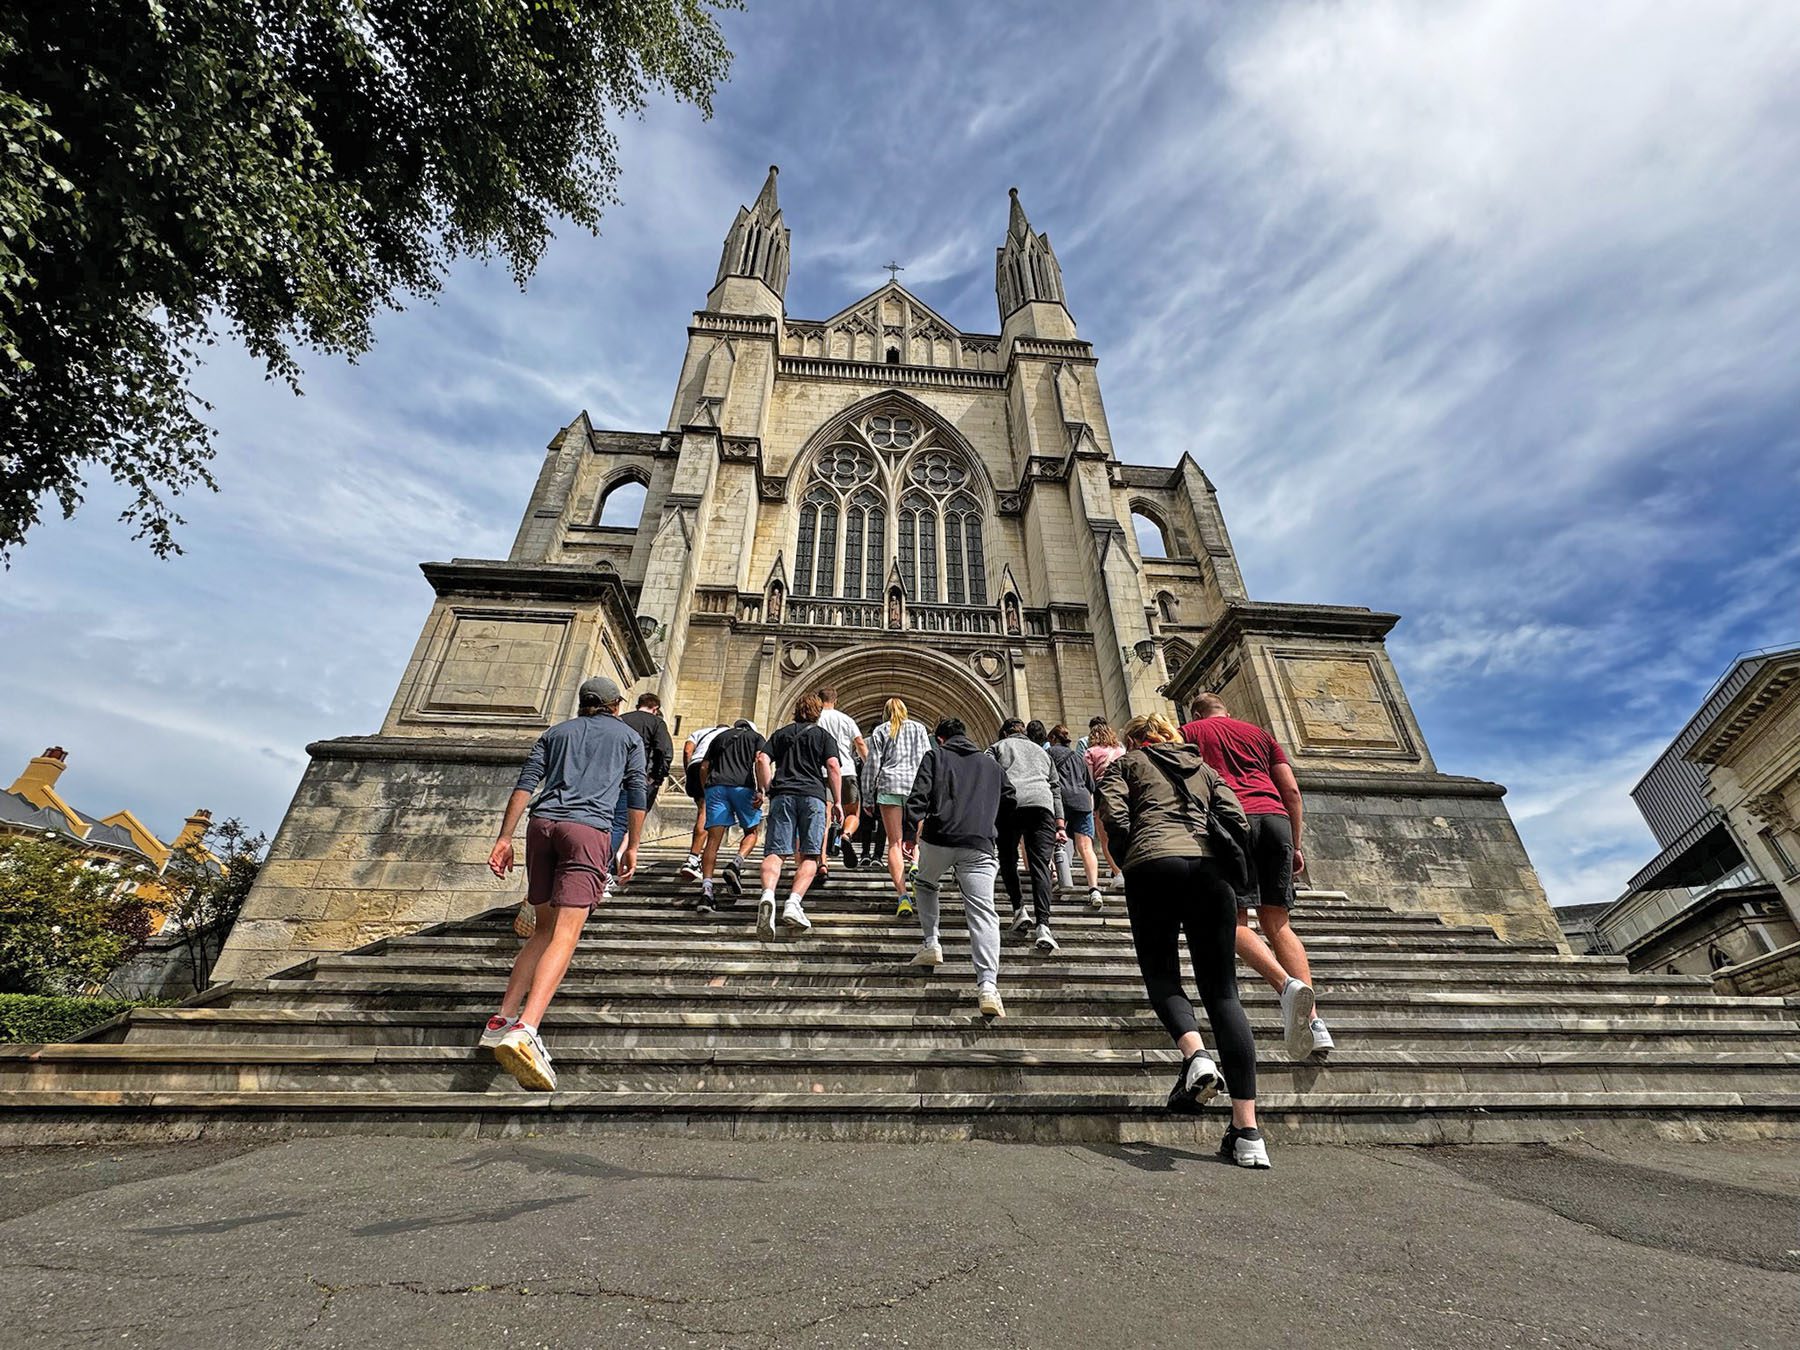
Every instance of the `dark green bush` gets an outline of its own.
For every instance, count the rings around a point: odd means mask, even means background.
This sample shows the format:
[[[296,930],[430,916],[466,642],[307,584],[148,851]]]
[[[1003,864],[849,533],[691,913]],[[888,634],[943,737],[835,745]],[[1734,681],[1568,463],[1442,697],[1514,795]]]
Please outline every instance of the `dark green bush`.
[[[24,994],[0,994],[0,1042],[25,1043],[53,1043],[73,1040],[82,1033],[134,1007],[145,1005],[142,1001]]]

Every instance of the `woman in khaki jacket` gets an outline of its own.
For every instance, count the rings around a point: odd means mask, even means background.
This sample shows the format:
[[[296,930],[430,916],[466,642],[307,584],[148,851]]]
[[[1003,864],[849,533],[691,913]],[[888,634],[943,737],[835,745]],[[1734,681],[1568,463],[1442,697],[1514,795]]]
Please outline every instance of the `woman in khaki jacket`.
[[[1236,982],[1237,895],[1217,864],[1209,834],[1212,812],[1242,830],[1248,823],[1234,794],[1165,718],[1139,716],[1123,729],[1128,751],[1096,785],[1109,855],[1123,875],[1136,955],[1152,1007],[1185,1058],[1167,1104],[1172,1111],[1194,1113],[1224,1085],[1231,1091],[1232,1121],[1219,1151],[1244,1167],[1268,1168],[1271,1164],[1255,1118],[1255,1045]],[[1182,986],[1179,939],[1185,930],[1199,989],[1224,1065],[1224,1078],[1204,1050],[1193,1005]]]

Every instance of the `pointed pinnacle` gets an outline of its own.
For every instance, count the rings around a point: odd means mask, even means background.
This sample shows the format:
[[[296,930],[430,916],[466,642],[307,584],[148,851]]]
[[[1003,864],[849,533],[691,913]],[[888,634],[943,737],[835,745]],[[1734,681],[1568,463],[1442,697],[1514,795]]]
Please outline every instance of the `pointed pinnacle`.
[[[778,166],[771,165],[765,182],[753,208],[754,213],[767,219],[779,213],[780,208],[777,197],[777,184]]]
[[[1009,190],[1010,205],[1009,234],[1021,238],[1028,236],[1030,232],[1030,226],[1019,198],[1018,189],[1014,187]]]

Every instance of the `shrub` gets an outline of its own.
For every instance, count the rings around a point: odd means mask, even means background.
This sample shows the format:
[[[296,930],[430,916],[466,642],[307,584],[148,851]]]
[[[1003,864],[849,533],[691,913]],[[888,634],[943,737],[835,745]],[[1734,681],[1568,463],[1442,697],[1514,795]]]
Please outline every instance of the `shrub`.
[[[0,994],[0,1042],[21,1043],[52,1043],[69,1041],[108,1020],[135,1007],[147,1005],[143,1001],[23,994]]]

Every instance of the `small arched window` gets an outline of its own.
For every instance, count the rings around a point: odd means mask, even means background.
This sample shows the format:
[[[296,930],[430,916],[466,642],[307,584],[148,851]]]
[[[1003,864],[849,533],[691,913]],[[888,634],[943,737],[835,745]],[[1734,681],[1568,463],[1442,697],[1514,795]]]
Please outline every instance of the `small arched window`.
[[[1161,622],[1166,624],[1176,622],[1178,611],[1178,602],[1175,596],[1167,590],[1163,590],[1156,593],[1156,601]]]
[[[901,363],[901,355],[898,347],[888,347],[886,353],[886,363],[892,365],[897,365]]]
[[[1141,557],[1150,558],[1167,558],[1171,556],[1166,536],[1160,523],[1140,511],[1133,510],[1132,521]]]
[[[642,480],[632,477],[617,481],[605,490],[597,504],[594,519],[595,525],[619,528],[637,527],[641,519],[647,495],[647,486]]]

